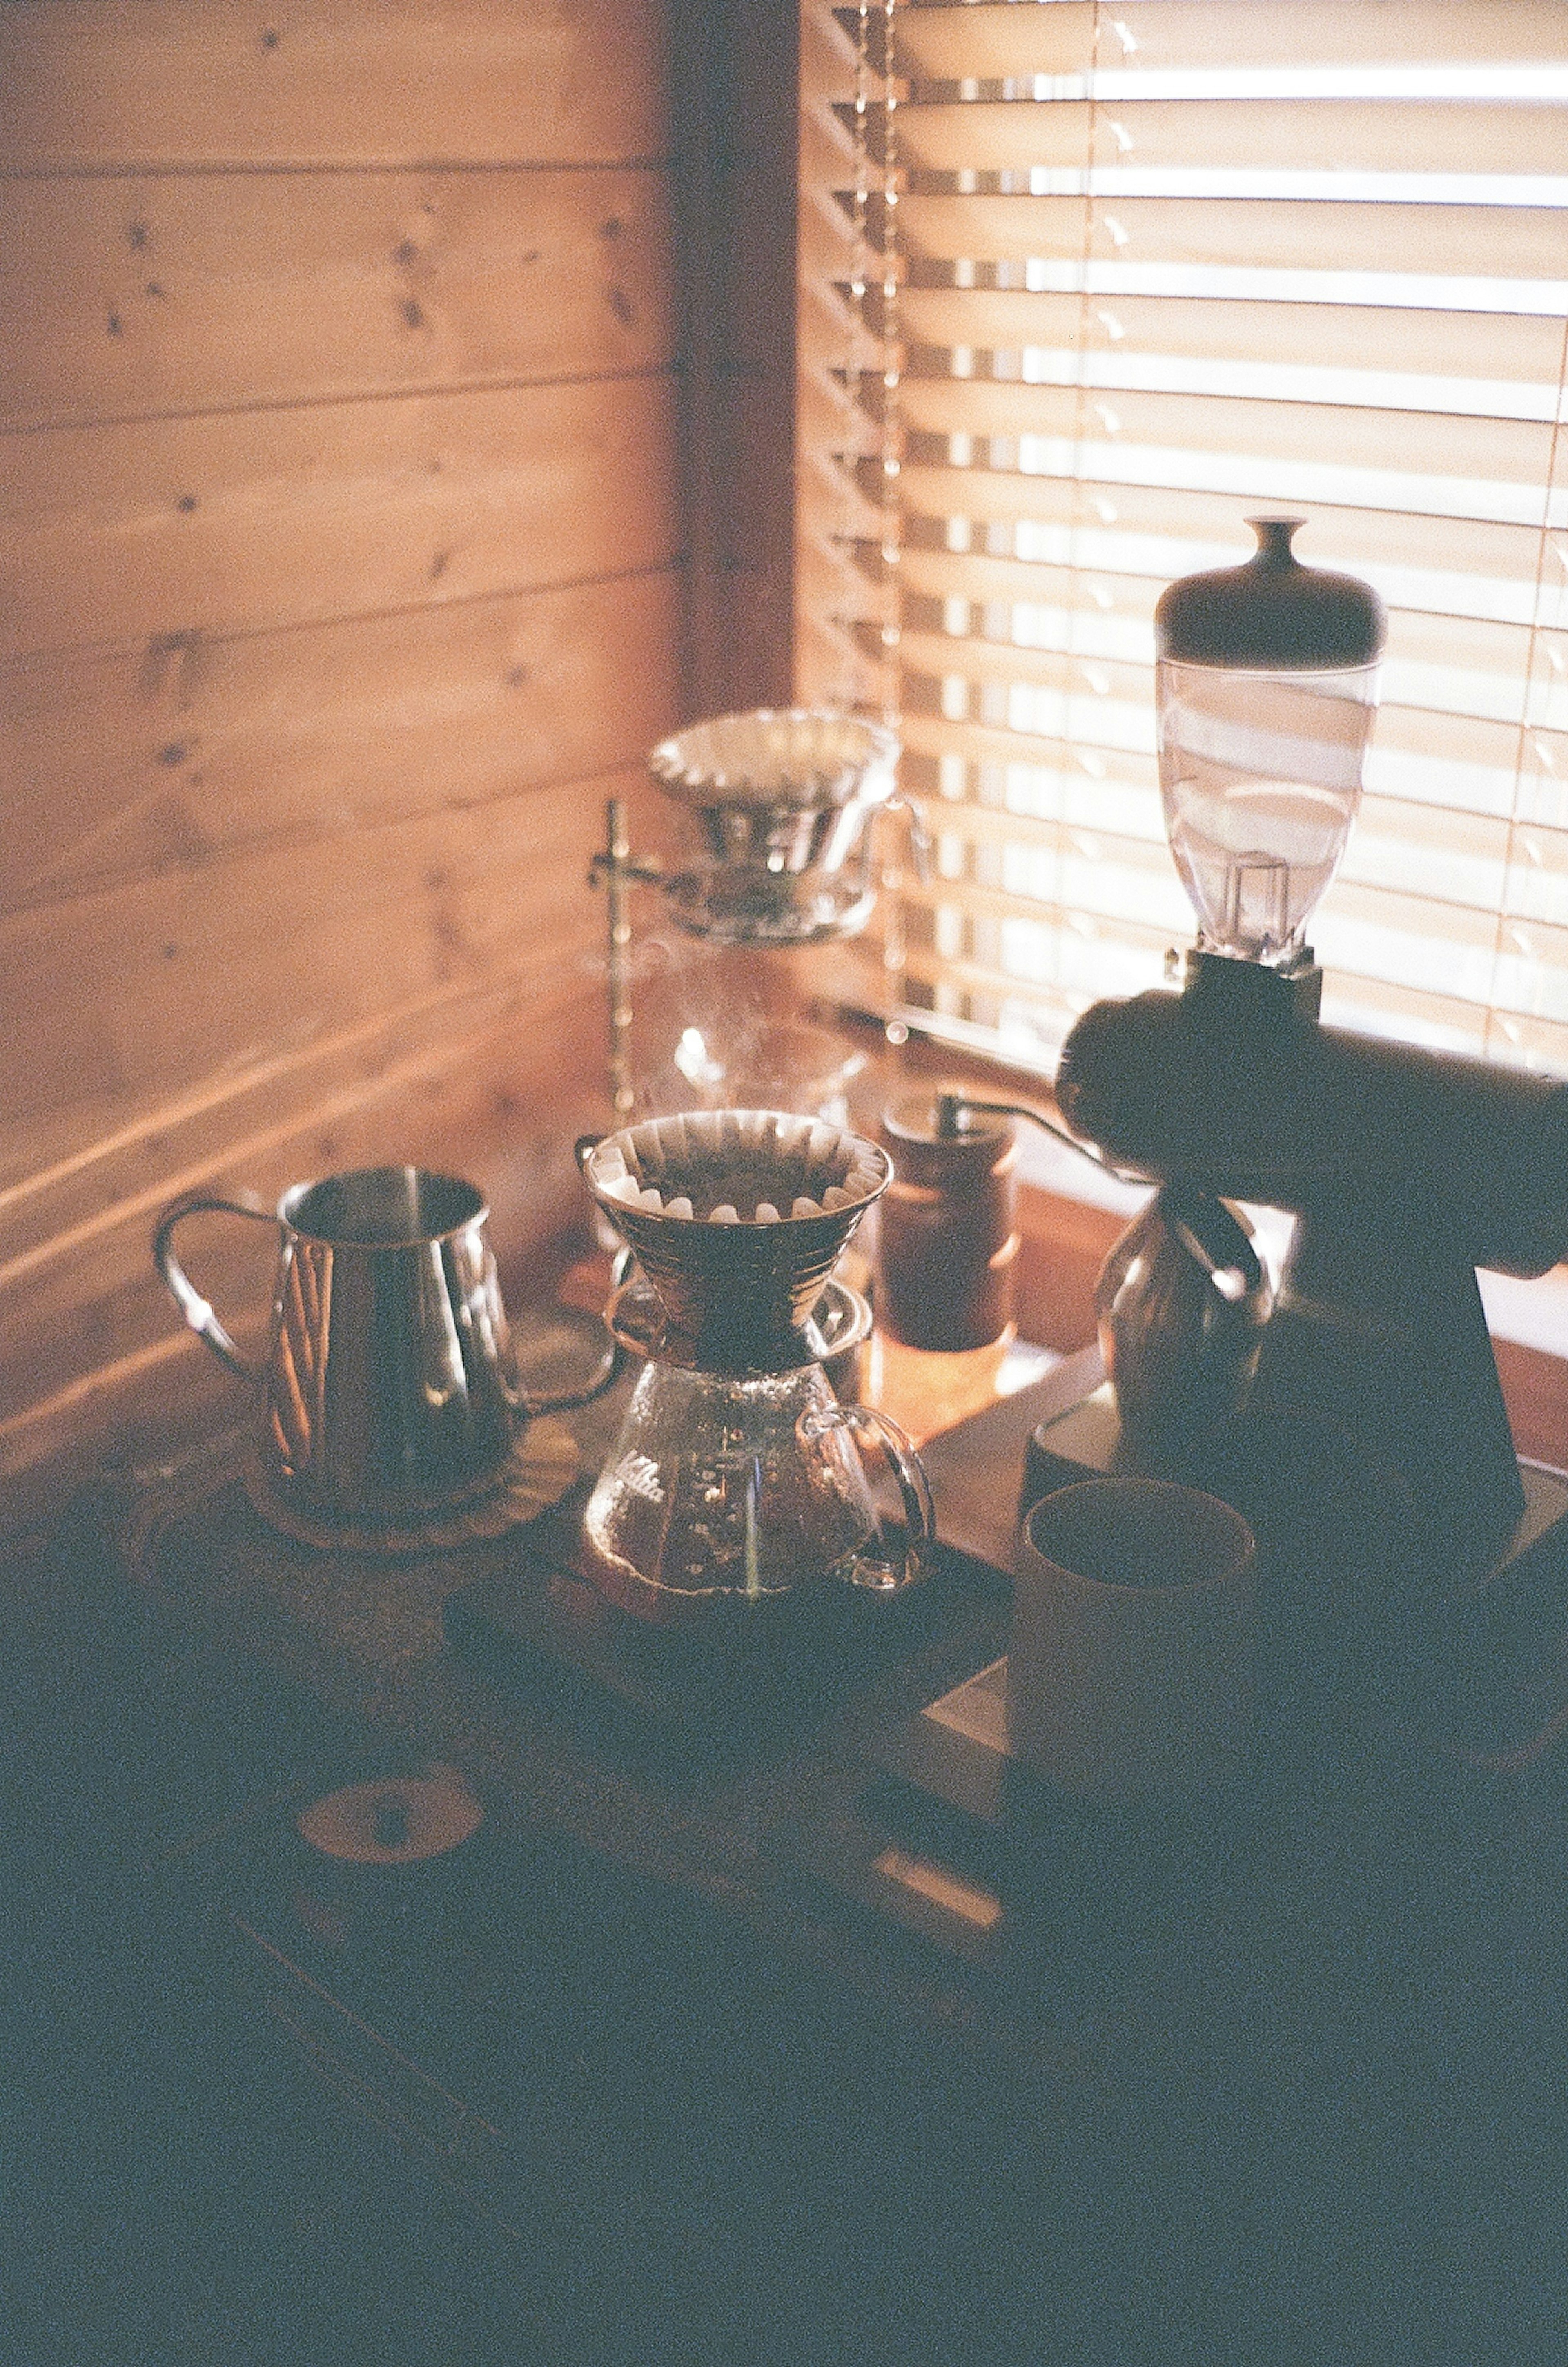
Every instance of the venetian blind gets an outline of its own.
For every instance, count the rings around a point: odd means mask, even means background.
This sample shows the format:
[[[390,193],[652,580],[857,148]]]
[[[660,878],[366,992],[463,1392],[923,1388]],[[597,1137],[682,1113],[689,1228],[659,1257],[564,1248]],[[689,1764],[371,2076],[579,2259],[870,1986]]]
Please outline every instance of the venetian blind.
[[[1568,1073],[1568,7],[1550,0],[881,0],[832,11],[809,1],[804,36],[798,640],[802,695],[899,711],[907,789],[924,802],[935,845],[930,881],[908,872],[842,974],[847,996],[961,1041],[1048,1069],[1064,1029],[1090,1000],[1158,982],[1167,948],[1195,933],[1165,841],[1155,756],[1153,604],[1171,578],[1250,555],[1249,512],[1302,514],[1299,556],[1370,579],[1387,602],[1391,628],[1365,798],[1341,869],[1309,931],[1326,973],[1325,1018]]]

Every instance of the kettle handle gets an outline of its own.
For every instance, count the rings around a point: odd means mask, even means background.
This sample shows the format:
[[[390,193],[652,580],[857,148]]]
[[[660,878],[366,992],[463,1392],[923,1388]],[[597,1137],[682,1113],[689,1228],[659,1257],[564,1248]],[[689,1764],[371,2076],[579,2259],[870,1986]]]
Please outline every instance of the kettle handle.
[[[235,1202],[197,1194],[177,1200],[163,1212],[153,1240],[153,1257],[158,1272],[175,1300],[186,1323],[202,1338],[223,1365],[242,1379],[258,1387],[265,1378],[265,1367],[243,1355],[210,1305],[194,1286],[174,1251],[173,1238],[177,1226],[193,1214],[208,1212],[232,1215],[276,1227],[279,1220],[272,1212]]]
[[[890,1594],[904,1591],[921,1577],[920,1550],[936,1541],[936,1522],[928,1475],[910,1437],[895,1421],[875,1409],[837,1402],[807,1410],[800,1424],[807,1436],[819,1435],[829,1429],[847,1429],[856,1437],[878,1446],[898,1484],[908,1535],[902,1569],[897,1574],[853,1576],[849,1582],[872,1592]]]

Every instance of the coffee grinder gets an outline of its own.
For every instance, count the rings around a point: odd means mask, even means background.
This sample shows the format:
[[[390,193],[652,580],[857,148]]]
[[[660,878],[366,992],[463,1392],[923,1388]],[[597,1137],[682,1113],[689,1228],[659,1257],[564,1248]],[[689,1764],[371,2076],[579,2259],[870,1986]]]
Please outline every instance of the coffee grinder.
[[[1094,1004],[1068,1034],[1056,1075],[1057,1104],[1070,1129],[1109,1163],[1162,1187],[1108,1263],[1099,1305],[1106,1387],[1035,1436],[1024,1491],[1032,1499],[1070,1478],[1117,1467],[1199,1479],[1325,1438],[1349,1444],[1398,1497],[1422,1581],[1436,1597],[1474,1591],[1525,1555],[1568,1555],[1568,1478],[1516,1459],[1474,1269],[1539,1277],[1568,1252],[1568,1084],[1470,1058],[1360,1036],[1321,1023],[1321,977],[1304,930],[1337,864],[1358,805],[1384,627],[1380,603],[1359,580],[1301,565],[1290,548],[1299,519],[1261,517],[1252,561],[1172,583],[1156,607],[1160,777],[1169,844],[1201,924],[1179,989]],[[1270,1304],[1238,1201],[1286,1210],[1296,1219]]]

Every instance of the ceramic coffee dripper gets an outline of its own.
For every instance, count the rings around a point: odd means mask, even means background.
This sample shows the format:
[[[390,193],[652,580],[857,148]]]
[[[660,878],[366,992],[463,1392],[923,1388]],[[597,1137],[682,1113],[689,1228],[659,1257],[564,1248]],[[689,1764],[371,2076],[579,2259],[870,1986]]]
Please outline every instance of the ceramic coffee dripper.
[[[648,1122],[577,1147],[583,1174],[598,1205],[624,1236],[642,1270],[615,1297],[609,1318],[616,1337],[646,1360],[616,1444],[585,1507],[582,1535],[601,1590],[642,1618],[659,1622],[744,1611],[829,1581],[893,1595],[921,1575],[921,1550],[935,1535],[928,1483],[910,1440],[882,1413],[836,1398],[822,1365],[871,1324],[866,1302],[830,1274],[835,1260],[891,1178],[891,1162],[878,1147],[829,1123],[770,1111],[699,1111]],[[875,1448],[897,1483],[904,1535],[890,1535],[877,1511],[861,1445]]]
[[[189,1195],[164,1212],[154,1240],[155,1264],[186,1319],[225,1365],[260,1395],[258,1505],[295,1533],[352,1531],[389,1544],[417,1535],[423,1525],[496,1487],[509,1460],[518,1426],[535,1416],[586,1404],[612,1385],[621,1351],[608,1343],[603,1366],[586,1389],[531,1398],[516,1376],[482,1195],[469,1182],[410,1166],[389,1166],[349,1172],[290,1187],[274,1215],[222,1199]],[[244,1355],[177,1261],[173,1241],[178,1226],[202,1211],[276,1226],[280,1237],[268,1353],[257,1361]]]

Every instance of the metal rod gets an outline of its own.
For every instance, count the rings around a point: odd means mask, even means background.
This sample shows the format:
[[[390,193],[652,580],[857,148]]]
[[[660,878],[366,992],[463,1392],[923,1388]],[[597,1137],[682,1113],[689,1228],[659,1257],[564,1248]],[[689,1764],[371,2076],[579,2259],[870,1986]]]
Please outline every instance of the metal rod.
[[[631,932],[626,908],[626,873],[630,856],[624,802],[613,798],[606,808],[607,859],[603,869],[606,889],[607,935],[608,1057],[612,1107],[618,1123],[630,1117],[634,1104],[629,1040],[632,1019],[628,955]]]
[[[624,800],[615,798],[606,803],[606,844],[592,855],[589,872],[590,886],[604,885],[606,892],[608,1064],[613,1111],[620,1122],[630,1116],[634,1105],[629,1035],[633,1018],[629,954],[631,929],[626,891],[632,884],[664,884],[665,874],[658,863],[634,858],[630,853]]]

